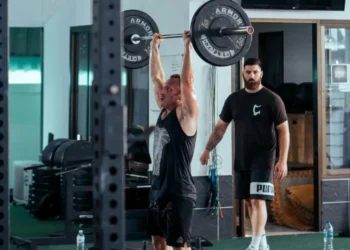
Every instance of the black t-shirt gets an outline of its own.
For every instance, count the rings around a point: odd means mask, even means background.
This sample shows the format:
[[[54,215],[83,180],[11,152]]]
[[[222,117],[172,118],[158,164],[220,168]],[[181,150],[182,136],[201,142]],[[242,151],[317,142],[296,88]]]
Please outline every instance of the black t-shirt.
[[[151,192],[151,198],[154,200],[158,200],[168,198],[172,196],[178,196],[187,197],[196,200],[196,191],[191,173],[191,163],[194,152],[196,140],[196,134],[192,136],[187,136],[183,131],[176,115],[176,108],[168,114],[168,115],[165,119],[161,119],[162,114],[165,110],[160,113],[154,133],[153,166],[153,172]]]
[[[234,168],[237,170],[251,170],[257,168],[269,168],[273,167],[276,153],[277,140],[275,127],[288,120],[283,100],[278,95],[264,87],[259,91],[255,93],[248,93],[244,88],[232,94],[225,101],[220,117],[222,121],[229,123],[233,120],[235,131],[235,161]]]

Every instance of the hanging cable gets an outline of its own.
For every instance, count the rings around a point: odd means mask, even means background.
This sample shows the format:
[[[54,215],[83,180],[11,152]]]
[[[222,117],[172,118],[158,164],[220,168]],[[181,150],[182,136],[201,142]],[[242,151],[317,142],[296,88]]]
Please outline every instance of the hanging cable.
[[[223,214],[220,201],[220,189],[219,180],[218,169],[221,168],[222,163],[222,159],[217,153],[216,146],[212,151],[211,159],[209,165],[209,178],[211,186],[210,191],[208,206],[208,211],[212,215],[221,216],[219,217],[223,218]],[[210,65],[209,72],[209,86],[210,92],[209,119],[210,131],[214,130],[216,123],[216,119],[218,115],[217,109],[218,105],[217,100],[218,102],[217,93],[217,80],[218,76],[216,67]]]

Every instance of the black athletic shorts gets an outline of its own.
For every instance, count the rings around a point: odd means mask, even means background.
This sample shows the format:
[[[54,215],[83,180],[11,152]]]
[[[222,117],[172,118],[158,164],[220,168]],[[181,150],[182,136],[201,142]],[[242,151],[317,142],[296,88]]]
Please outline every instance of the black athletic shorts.
[[[157,202],[151,201],[148,211],[147,232],[151,236],[159,236],[165,238],[168,246],[180,248],[185,246],[183,245],[187,242],[187,246],[190,246],[191,230],[191,226],[195,204],[194,200],[184,197],[172,197]]]
[[[254,169],[250,171],[245,171],[235,170],[235,199],[247,199],[270,200],[274,200],[274,189],[273,178],[274,168],[266,170]]]

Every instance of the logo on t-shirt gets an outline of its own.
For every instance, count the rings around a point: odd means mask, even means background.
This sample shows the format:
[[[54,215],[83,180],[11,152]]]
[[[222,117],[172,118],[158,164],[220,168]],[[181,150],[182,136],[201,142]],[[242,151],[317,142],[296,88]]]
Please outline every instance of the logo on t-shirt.
[[[163,152],[163,149],[166,144],[170,142],[170,137],[166,129],[157,127],[154,132],[154,145],[153,152],[154,160],[153,173],[155,176],[159,176],[160,172],[160,165]]]
[[[253,107],[253,115],[256,116],[260,114],[261,112],[261,105],[256,105],[256,103]]]
[[[185,243],[184,242],[182,237],[181,236],[177,239],[176,243],[181,244]]]

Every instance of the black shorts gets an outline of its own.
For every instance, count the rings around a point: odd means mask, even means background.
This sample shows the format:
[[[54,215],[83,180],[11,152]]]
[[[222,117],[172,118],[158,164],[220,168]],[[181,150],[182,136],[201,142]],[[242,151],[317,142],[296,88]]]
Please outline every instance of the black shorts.
[[[165,238],[168,246],[180,248],[185,246],[183,245],[187,242],[187,246],[190,246],[191,230],[191,226],[195,204],[193,200],[183,197],[171,197],[173,198],[165,199],[157,202],[151,202],[149,207],[148,216],[147,229],[147,233],[151,236],[159,236]]]
[[[248,199],[269,200],[274,200],[274,189],[273,178],[274,168],[266,170],[257,170],[245,171],[235,170],[235,199]]]

